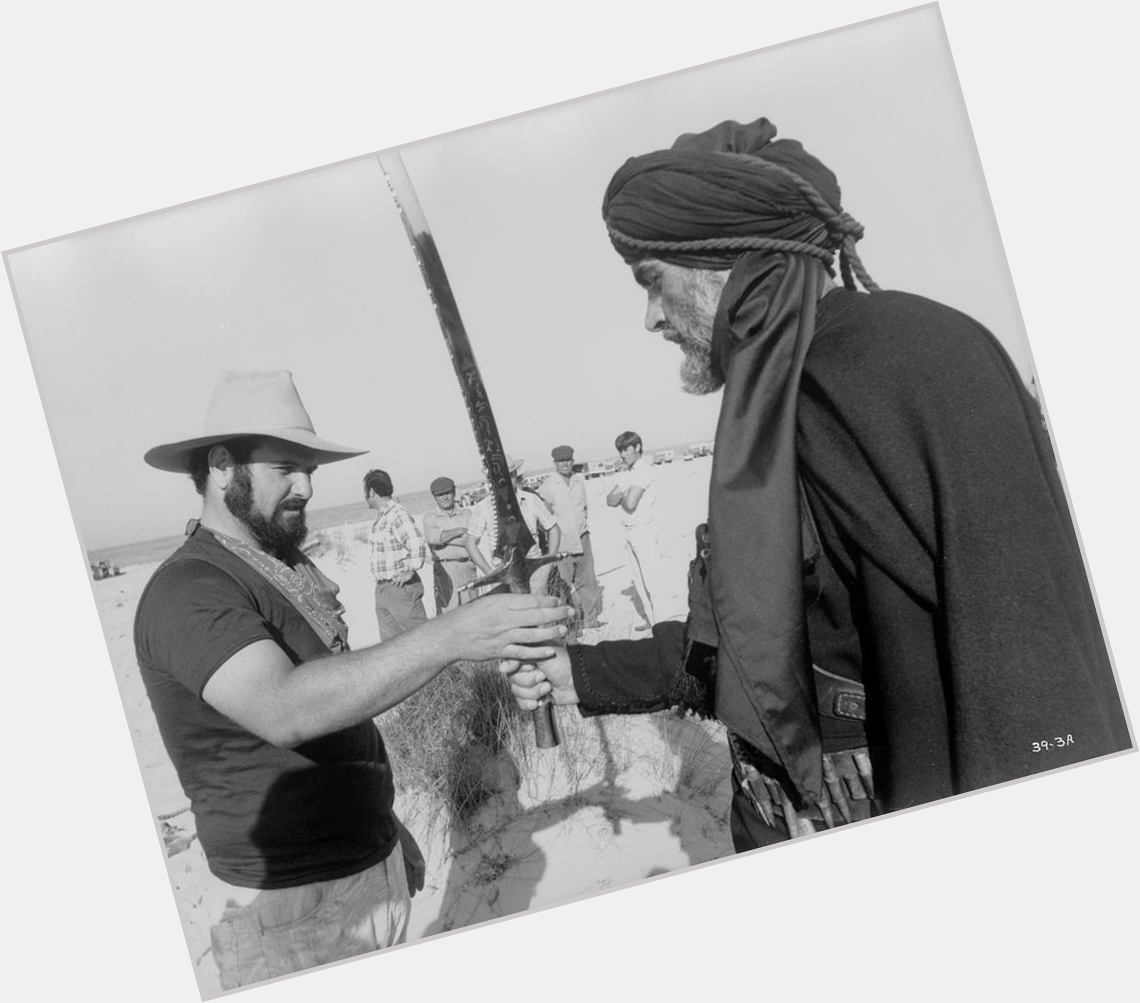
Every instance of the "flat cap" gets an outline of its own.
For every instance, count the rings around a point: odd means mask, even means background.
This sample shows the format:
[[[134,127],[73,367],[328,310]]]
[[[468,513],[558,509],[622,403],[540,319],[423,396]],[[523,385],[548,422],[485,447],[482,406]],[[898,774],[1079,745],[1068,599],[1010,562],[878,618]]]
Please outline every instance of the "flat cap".
[[[441,495],[455,490],[455,483],[450,477],[442,476],[434,479],[430,485],[430,490],[433,495]]]
[[[557,462],[571,460],[573,460],[574,455],[574,451],[572,447],[568,445],[560,445],[553,448],[551,452],[552,459]]]

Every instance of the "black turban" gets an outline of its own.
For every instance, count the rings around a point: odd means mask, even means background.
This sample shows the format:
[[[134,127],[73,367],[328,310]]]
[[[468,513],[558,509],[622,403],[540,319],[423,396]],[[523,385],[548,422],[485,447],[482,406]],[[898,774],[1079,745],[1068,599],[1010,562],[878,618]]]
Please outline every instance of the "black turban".
[[[822,759],[810,660],[804,628],[802,518],[795,449],[795,424],[800,375],[815,329],[816,307],[837,249],[846,286],[853,288],[852,266],[866,288],[876,290],[853,250],[863,228],[842,209],[836,175],[793,140],[774,141],[775,127],[763,117],[747,126],[728,121],[703,133],[682,135],[670,149],[631,159],[614,175],[604,198],[603,213],[614,247],[629,261],[650,256],[683,267],[730,270],[712,330],[713,367],[725,381],[716,439],[709,502],[709,583],[717,636],[715,714],[734,732],[783,765],[801,801],[815,801],[822,785]]]
[[[850,248],[863,232],[858,223],[842,210],[840,191],[835,174],[794,140],[775,140],[776,128],[765,117],[745,126],[730,120],[702,133],[681,135],[671,148],[630,159],[614,174],[603,200],[603,213],[614,247],[628,260],[651,256],[679,265],[702,268],[728,268],[741,254],[751,250],[781,250],[810,255],[829,265],[835,250]]]

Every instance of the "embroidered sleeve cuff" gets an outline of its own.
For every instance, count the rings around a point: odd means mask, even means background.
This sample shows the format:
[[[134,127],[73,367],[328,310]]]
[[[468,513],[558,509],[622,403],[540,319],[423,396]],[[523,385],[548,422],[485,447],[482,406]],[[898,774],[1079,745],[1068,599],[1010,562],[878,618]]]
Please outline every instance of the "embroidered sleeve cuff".
[[[610,641],[591,646],[571,645],[569,649],[572,673],[582,715],[637,713],[666,709],[684,702],[682,660],[684,627],[682,623],[666,622],[653,626],[653,637],[634,641]]]

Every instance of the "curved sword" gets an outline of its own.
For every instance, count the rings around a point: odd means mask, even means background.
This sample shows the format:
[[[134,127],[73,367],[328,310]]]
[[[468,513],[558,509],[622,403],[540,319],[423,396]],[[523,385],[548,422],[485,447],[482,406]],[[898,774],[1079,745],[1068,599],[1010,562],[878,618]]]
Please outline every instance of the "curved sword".
[[[526,555],[535,541],[523,519],[488,396],[446,272],[414,187],[398,150],[381,151],[377,156],[415,254],[453,363],[489,484],[498,531],[495,554],[501,561],[501,567],[493,576],[506,584],[511,593],[528,593],[530,573],[539,565],[549,563],[553,558],[527,559]],[[558,745],[550,704],[544,704],[533,712],[536,741],[538,748],[549,748]]]

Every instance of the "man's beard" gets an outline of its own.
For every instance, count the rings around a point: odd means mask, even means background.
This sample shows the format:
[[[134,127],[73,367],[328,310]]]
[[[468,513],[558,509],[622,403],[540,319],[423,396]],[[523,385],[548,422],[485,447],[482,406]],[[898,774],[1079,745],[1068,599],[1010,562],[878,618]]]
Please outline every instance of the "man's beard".
[[[305,499],[286,499],[279,503],[269,518],[254,509],[251,474],[247,465],[239,464],[235,467],[233,477],[223,496],[225,505],[232,515],[244,525],[263,549],[282,560],[289,556],[303,541],[307,533],[304,509]],[[297,516],[285,522],[284,512],[296,512]]]
[[[696,341],[685,340],[680,343],[684,354],[680,370],[681,385],[684,392],[696,395],[704,395],[720,390],[724,381],[713,372],[710,346]]]
[[[714,273],[702,270],[693,270],[686,282],[687,299],[674,305],[667,319],[671,326],[665,337],[681,347],[684,356],[680,370],[682,389],[689,394],[702,395],[718,391],[723,385],[723,379],[713,372],[711,347],[713,326],[724,282]]]

